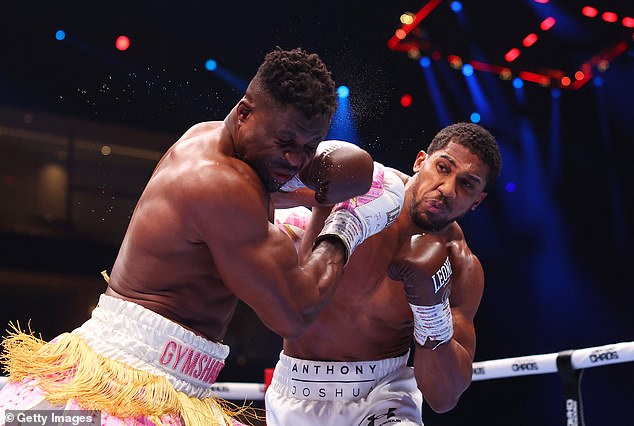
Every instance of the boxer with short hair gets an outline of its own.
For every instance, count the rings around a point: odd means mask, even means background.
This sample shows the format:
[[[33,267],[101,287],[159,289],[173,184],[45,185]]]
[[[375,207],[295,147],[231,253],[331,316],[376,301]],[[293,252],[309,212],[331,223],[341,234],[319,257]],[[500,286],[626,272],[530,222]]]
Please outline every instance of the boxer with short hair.
[[[476,339],[473,321],[483,293],[484,277],[480,261],[470,249],[457,220],[482,203],[500,171],[501,159],[496,140],[487,130],[473,123],[458,123],[442,129],[433,139],[426,152],[421,150],[414,161],[412,177],[398,172],[405,183],[405,199],[402,212],[394,224],[363,242],[350,259],[342,281],[330,302],[301,336],[295,339],[284,339],[283,349],[265,396],[268,426],[320,426],[397,424],[402,425],[421,425],[423,397],[435,412],[445,412],[453,408],[471,381]],[[412,337],[414,342],[413,369],[408,366]],[[303,237],[311,240],[313,231],[309,228]]]
[[[323,142],[337,105],[335,85],[329,72],[318,56],[298,48],[289,51],[279,48],[267,54],[243,97],[223,120],[195,124],[168,150],[157,165],[138,202],[109,277],[108,285],[90,319],[78,328],[47,343],[18,331],[5,341],[5,358],[10,381],[0,393],[0,416],[8,409],[55,408],[100,410],[103,424],[143,424],[232,425],[232,411],[213,397],[212,388],[230,349],[222,343],[239,299],[249,305],[269,328],[284,337],[295,338],[302,333],[333,295],[350,254],[361,241],[389,224],[387,217],[401,210],[404,189],[402,182],[385,184],[385,172],[368,153],[352,144],[338,141]],[[336,225],[321,234],[308,255],[299,258],[291,241],[273,222],[274,205],[270,195],[292,180],[316,193],[312,202],[334,204],[365,193],[363,205],[350,204],[329,220]]]

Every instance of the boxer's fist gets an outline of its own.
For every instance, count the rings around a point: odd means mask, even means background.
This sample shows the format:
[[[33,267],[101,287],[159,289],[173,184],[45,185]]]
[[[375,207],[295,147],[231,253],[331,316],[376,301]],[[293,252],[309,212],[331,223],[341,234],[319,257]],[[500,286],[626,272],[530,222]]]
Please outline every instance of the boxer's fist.
[[[279,189],[283,192],[289,192],[302,187],[308,187],[315,192],[315,200],[320,204],[328,204],[332,205],[365,193],[371,188],[373,176],[373,160],[368,152],[353,144],[348,142],[333,140],[328,140],[320,143],[312,160],[301,172]]]
[[[414,337],[421,346],[434,349],[439,345],[450,340],[453,334],[453,325],[449,301],[452,271],[445,240],[433,234],[414,235],[398,252],[388,268],[388,274],[391,279],[403,282],[406,295],[414,316]]]
[[[340,239],[346,247],[345,259],[346,263],[355,249],[361,242],[385,228],[395,221],[401,211],[404,197],[404,185],[402,180],[392,172],[379,163],[375,162],[372,185],[369,191],[363,195],[355,197],[335,205],[327,219],[321,232],[317,238],[316,243],[322,239],[333,236]]]

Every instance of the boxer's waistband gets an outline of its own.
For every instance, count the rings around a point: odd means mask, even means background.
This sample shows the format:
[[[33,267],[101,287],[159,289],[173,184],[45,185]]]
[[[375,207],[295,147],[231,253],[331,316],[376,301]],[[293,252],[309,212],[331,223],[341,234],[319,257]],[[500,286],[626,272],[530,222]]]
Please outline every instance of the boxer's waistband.
[[[285,396],[309,400],[339,401],[358,400],[366,397],[374,387],[376,383],[386,376],[402,367],[406,366],[409,355],[408,353],[398,357],[372,361],[338,362],[306,360],[290,357],[282,353],[275,369],[271,385],[278,393]]]
[[[91,318],[72,332],[80,337],[97,353],[110,359],[119,361],[137,369],[167,378],[175,389],[193,397],[200,398],[212,396],[211,386],[215,381],[229,353],[229,347],[206,339],[170,320],[135,303],[102,294],[97,307],[93,310]]]

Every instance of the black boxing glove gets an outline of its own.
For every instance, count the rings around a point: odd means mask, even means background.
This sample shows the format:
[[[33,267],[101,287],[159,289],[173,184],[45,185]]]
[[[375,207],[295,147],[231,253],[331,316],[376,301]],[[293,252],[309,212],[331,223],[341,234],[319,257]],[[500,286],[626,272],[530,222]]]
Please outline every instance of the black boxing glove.
[[[373,160],[369,153],[352,143],[335,140],[327,140],[320,143],[313,158],[307,166],[279,189],[283,192],[291,192],[300,188],[307,187],[315,192],[314,197],[319,204],[332,205],[366,193],[370,189],[373,179]]]
[[[449,300],[449,296],[451,289],[451,265],[444,239],[432,234],[413,235],[409,241],[400,249],[388,268],[388,274],[391,279],[403,282],[406,295],[414,316],[414,338],[422,347],[433,349],[451,340],[453,333],[453,323]]]

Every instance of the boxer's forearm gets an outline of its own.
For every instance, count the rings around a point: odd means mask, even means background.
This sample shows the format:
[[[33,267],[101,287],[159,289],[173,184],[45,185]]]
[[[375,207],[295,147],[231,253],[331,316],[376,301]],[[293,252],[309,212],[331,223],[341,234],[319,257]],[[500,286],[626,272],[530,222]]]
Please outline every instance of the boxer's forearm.
[[[433,350],[416,345],[414,360],[414,369],[416,380],[425,400],[434,411],[440,413],[447,412],[456,406],[460,397],[470,384],[472,376],[472,354],[455,338]]]

